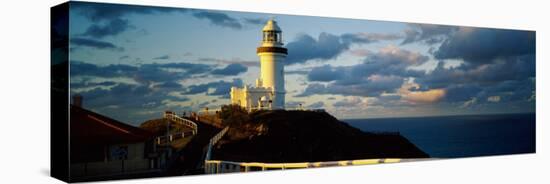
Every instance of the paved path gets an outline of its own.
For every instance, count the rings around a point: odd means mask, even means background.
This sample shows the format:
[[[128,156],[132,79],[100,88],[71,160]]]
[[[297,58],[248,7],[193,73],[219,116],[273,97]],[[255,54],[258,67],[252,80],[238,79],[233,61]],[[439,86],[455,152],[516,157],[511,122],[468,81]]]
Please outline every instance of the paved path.
[[[183,175],[202,174],[205,170],[201,168],[204,161],[204,157],[206,154],[206,150],[209,142],[211,138],[217,134],[217,133],[222,130],[211,125],[205,123],[199,122],[193,120],[198,126],[198,134],[194,136],[185,148],[176,153],[172,160],[169,162],[171,163],[168,169],[168,175]]]

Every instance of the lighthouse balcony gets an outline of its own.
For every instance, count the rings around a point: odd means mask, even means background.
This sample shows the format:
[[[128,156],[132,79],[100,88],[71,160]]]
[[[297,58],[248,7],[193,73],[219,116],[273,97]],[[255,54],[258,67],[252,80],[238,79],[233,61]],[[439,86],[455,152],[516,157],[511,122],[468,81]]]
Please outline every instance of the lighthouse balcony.
[[[288,52],[287,48],[281,47],[258,47],[257,50],[258,55],[260,53],[275,53],[288,54]]]

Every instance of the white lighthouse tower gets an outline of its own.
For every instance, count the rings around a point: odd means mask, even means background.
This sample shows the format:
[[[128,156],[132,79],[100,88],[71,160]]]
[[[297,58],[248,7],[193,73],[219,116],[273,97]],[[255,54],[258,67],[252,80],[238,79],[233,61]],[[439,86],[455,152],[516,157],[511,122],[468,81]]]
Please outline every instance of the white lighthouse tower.
[[[270,19],[263,28],[262,31],[263,35],[261,45],[257,49],[257,54],[260,58],[261,70],[260,78],[256,79],[256,87],[245,86],[244,88],[240,88],[232,87],[231,92],[231,102],[242,106],[248,109],[284,109],[285,105],[284,67],[284,62],[288,53],[282,42],[282,32],[276,21]]]
[[[271,88],[273,92],[273,108],[284,108],[285,100],[284,71],[284,62],[286,58],[287,54],[287,49],[283,47],[282,38],[282,32],[276,21],[272,19],[267,22],[262,31],[263,35],[261,46],[257,48],[257,54],[260,58],[261,68],[261,76],[259,80],[261,86]]]

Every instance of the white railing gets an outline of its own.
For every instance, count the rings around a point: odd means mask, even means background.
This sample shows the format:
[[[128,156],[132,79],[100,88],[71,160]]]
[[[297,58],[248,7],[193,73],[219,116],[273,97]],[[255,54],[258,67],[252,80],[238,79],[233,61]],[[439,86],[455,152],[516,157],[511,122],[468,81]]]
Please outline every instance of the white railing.
[[[183,125],[191,128],[194,136],[195,134],[196,136],[198,129],[198,128],[197,124],[190,120],[185,119],[178,116],[175,113],[167,111],[168,112],[164,112],[164,118],[168,119],[174,122],[179,123]]]
[[[269,163],[247,162],[237,162],[217,160],[205,160],[205,173],[210,174],[218,173],[241,172],[259,171],[272,170],[283,170],[288,169],[309,168],[322,167],[337,166],[360,165],[365,165],[387,163],[396,163],[401,161],[401,159],[395,158],[388,158],[384,159],[373,159],[351,160],[338,161],[318,162],[311,162],[289,163]]]
[[[158,146],[159,145],[171,142],[175,140],[175,139],[179,139],[191,136],[196,134],[194,134],[191,130],[191,132],[180,132],[169,134],[170,135],[159,136],[155,138],[155,142]]]
[[[207,152],[205,158],[205,167],[206,169],[206,165],[207,161],[209,161],[211,157],[211,152],[213,145],[214,145],[226,134],[229,129],[229,126],[226,127],[220,131],[220,132],[210,139],[207,149]]]
[[[160,136],[155,138],[155,144],[159,145],[171,142],[174,140],[191,136],[196,135],[198,131],[198,127],[197,124],[192,121],[182,118],[173,113],[169,111],[166,112],[165,111],[163,117],[167,119],[176,123],[178,123],[188,127],[191,128],[191,131],[179,132],[173,133],[168,135]]]

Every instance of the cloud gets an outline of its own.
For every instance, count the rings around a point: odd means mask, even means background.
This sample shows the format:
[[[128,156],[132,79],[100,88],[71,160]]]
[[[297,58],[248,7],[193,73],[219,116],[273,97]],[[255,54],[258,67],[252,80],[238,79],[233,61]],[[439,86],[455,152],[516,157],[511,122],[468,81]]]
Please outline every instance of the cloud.
[[[490,86],[485,86],[482,91],[476,94],[477,99],[487,99],[492,102],[496,102],[497,100],[495,96],[498,96],[498,102],[528,102],[536,88],[536,84],[534,78],[531,79],[506,81],[500,82]]]
[[[497,82],[490,84],[479,84],[475,83],[457,84],[450,84],[445,88],[446,92],[444,99],[444,101],[453,103],[457,102],[461,102],[463,103],[472,99],[472,98],[481,99],[486,99],[487,102],[530,102],[529,100],[535,90],[535,82],[533,77],[528,79],[520,80],[509,80]],[[485,102],[485,100],[481,101],[478,100],[479,104]]]
[[[242,25],[239,20],[224,13],[211,11],[207,11],[194,9],[176,8],[141,6],[132,5],[114,4],[95,3],[79,2],[71,2],[72,6],[77,12],[95,23],[103,22],[111,22],[117,19],[121,19],[129,15],[147,15],[167,13],[191,13],[192,16],[197,18],[207,20],[214,25],[236,29],[241,29]],[[259,19],[254,19],[250,18],[248,19],[244,19],[243,22],[251,24],[258,23]]]
[[[323,108],[325,104],[324,103],[323,101],[320,101],[313,103],[307,106],[308,108],[313,109],[318,109]]]
[[[364,44],[382,41],[387,41],[400,39],[404,38],[400,35],[396,34],[391,34],[371,33],[366,33],[363,32],[359,33],[354,33],[356,34],[349,33],[343,34],[340,36],[343,42],[346,43],[366,43]]]
[[[170,56],[168,55],[161,55],[163,56],[159,56],[152,59],[159,60],[165,60],[170,59]]]
[[[421,54],[417,52],[413,52],[391,45],[390,45],[380,49],[381,50],[377,53],[372,55],[370,55],[368,59],[374,62],[376,61],[385,62],[393,64],[397,64],[418,65],[422,64],[427,61],[428,61],[429,57]]]
[[[100,3],[78,2],[71,2],[71,8],[72,8],[85,17],[94,22],[105,21],[121,18],[128,15],[133,14],[140,14],[144,15],[161,13],[178,12],[186,12],[190,9],[174,8],[159,7],[143,6],[134,5],[114,4]]]
[[[269,20],[265,18],[245,18],[243,19],[245,23],[255,25],[262,25],[267,24],[265,23]]]
[[[496,45],[492,46],[486,45],[487,48],[478,47],[479,51],[485,50],[488,53],[472,53],[457,59],[464,59],[465,63],[455,67],[448,68],[444,67],[445,61],[440,61],[434,70],[427,74],[416,78],[415,81],[427,89],[444,89],[446,93],[441,101],[459,104],[458,108],[468,108],[478,104],[481,107],[486,107],[488,103],[492,103],[499,102],[517,105],[524,109],[532,109],[534,102],[527,101],[535,89],[535,83],[534,81],[536,72],[535,55],[528,52],[518,52],[514,54],[508,53],[501,53],[497,49],[507,50],[512,49],[504,42],[495,40]],[[486,40],[475,36],[482,45]],[[462,35],[461,39],[475,41]],[[444,44],[441,46],[449,48]],[[484,38],[491,40],[494,38]],[[456,48],[463,47],[458,45]],[[458,50],[452,52],[458,53]],[[488,47],[496,47],[496,49]],[[467,33],[471,35],[474,33]]]
[[[535,61],[535,55],[527,55],[525,56],[509,57],[496,60],[491,63],[475,65],[463,65],[452,68],[444,68],[444,62],[439,62],[435,69],[428,75],[418,78],[417,82],[430,87],[439,88],[455,84],[466,84],[471,83],[487,85],[510,80],[524,80],[528,78],[535,77],[536,72]]]
[[[287,101],[285,105],[288,108],[297,108],[301,106],[299,105],[304,105],[305,102],[303,101]]]
[[[225,67],[225,68],[213,70],[211,73],[215,75],[238,75],[238,74],[246,72],[248,69],[247,67],[241,64],[230,64]]]
[[[182,85],[176,82],[172,81],[167,81],[169,82],[165,82],[155,86],[155,87],[167,89],[182,89]]]
[[[113,86],[117,84],[119,83],[117,83],[112,81],[94,82],[85,81],[81,82],[75,82],[71,81],[70,88],[82,88],[87,87],[85,88],[103,87]]]
[[[430,45],[442,42],[448,35],[456,31],[457,27],[453,26],[438,25],[428,24],[408,24],[409,28],[404,30],[405,37],[401,44],[402,45],[418,42]]]
[[[349,53],[355,56],[364,57],[369,55],[373,53],[369,50],[365,49],[355,49],[348,51],[351,52]]]
[[[501,98],[499,97],[501,96],[489,96],[487,99],[488,102],[499,102]]]
[[[394,76],[375,76],[377,77],[372,77],[353,84],[338,84],[340,83],[321,84],[315,83],[309,84],[303,92],[294,97],[304,97],[319,94],[317,95],[328,94],[335,94],[347,96],[377,96],[385,92],[393,92],[400,87],[403,82],[402,78]]]
[[[105,24],[104,25],[94,24],[87,28],[85,32],[80,35],[85,36],[89,36],[95,38],[102,38],[108,36],[115,36],[131,28],[133,28],[133,26],[129,25],[129,24],[128,20],[117,18],[116,19],[110,20]]]
[[[342,70],[342,68],[334,67],[329,66],[331,65],[322,65],[324,66],[314,68],[308,73],[307,77],[309,81],[315,81],[328,82],[341,79],[343,78],[345,74]]]
[[[93,23],[80,35],[96,38],[102,38],[108,36],[115,36],[133,28],[125,17],[129,15],[146,15],[163,13],[178,12],[184,13],[190,9],[173,8],[159,7],[113,4],[100,3],[78,2],[71,2],[71,9],[76,11],[79,14],[91,21]]]
[[[300,63],[304,63],[309,60],[317,59],[322,60],[326,60],[334,58],[349,47],[348,43],[343,43],[338,36],[323,32],[319,36],[317,40],[310,36],[306,34],[302,34],[292,41],[285,46],[288,48],[289,52],[288,56],[285,62],[287,65]]]
[[[115,20],[125,20],[124,18],[130,15],[147,15],[173,13],[189,13],[194,17],[198,19],[205,20],[216,26],[225,27],[235,29],[243,29],[243,24],[258,25],[262,25],[268,20],[261,18],[245,18],[240,20],[225,13],[214,11],[208,11],[195,9],[177,8],[143,6],[116,4],[111,4],[79,2],[71,2],[72,4],[71,8],[73,8],[81,15],[82,15],[94,23],[87,29],[93,32],[97,32],[96,36],[101,37],[111,35],[113,36],[123,32],[133,27],[127,24],[127,26],[119,25],[119,29],[109,30],[108,25],[114,25]]]
[[[334,103],[333,102],[333,106],[339,108],[337,107],[348,108],[355,108],[361,106],[366,106],[367,104],[368,103],[364,102],[363,101],[361,98],[354,96],[350,98],[346,98],[342,100],[338,101]]]
[[[160,64],[156,63],[137,65],[113,64],[107,65],[98,65],[77,61],[70,61],[71,73],[71,92],[72,94],[79,93],[85,98],[85,107],[120,120],[128,122],[140,123],[145,120],[159,117],[162,111],[172,108],[183,108],[184,103],[190,99],[185,95],[179,95],[183,91],[188,91],[187,87],[181,85],[179,81],[196,77],[195,75],[205,75],[212,71],[212,65],[185,63],[168,63]],[[231,85],[243,85],[241,80],[233,82],[211,84],[211,95],[220,96],[227,99]],[[119,106],[116,111],[109,107]]]
[[[211,70],[211,66],[202,64],[182,63],[172,63],[160,64],[154,63],[152,64],[146,64],[140,65],[139,70],[135,73],[134,78],[137,81],[143,83],[160,82],[175,81],[187,78],[189,78],[193,75],[198,74],[205,74]]]
[[[175,102],[184,102],[190,99],[183,97],[176,97],[168,95],[169,90],[162,90],[154,89],[144,85],[138,84],[126,84],[120,83],[111,88],[97,88],[77,93],[83,96],[84,100],[84,108],[89,109],[94,111],[124,122],[136,124],[141,123],[146,120],[160,117],[162,112],[169,108],[162,102],[167,100]],[[71,94],[76,94],[73,90],[71,87]]]
[[[238,87],[243,85],[243,83],[241,79],[232,79],[234,80],[230,82],[219,80],[221,81],[207,83],[205,84],[192,85],[187,87],[187,91],[183,92],[183,94],[199,94],[203,93],[207,95],[217,96],[221,96],[225,98],[228,98],[229,92],[230,94],[231,87]],[[214,90],[211,92],[209,91]]]
[[[429,58],[419,53],[408,51],[391,45],[380,49],[377,53],[373,53],[366,57],[364,62],[352,66],[334,67],[327,65],[319,67],[313,68],[307,77],[311,81],[323,81],[321,82],[334,81],[342,85],[349,84],[356,84],[361,82],[373,74],[380,75],[410,77],[422,76],[425,72],[421,71],[409,70],[408,67],[413,66],[417,66],[427,62]]]
[[[211,71],[212,67],[211,65],[201,64],[191,63],[179,62],[177,63],[169,63],[159,64],[155,63],[151,64],[146,64],[153,67],[166,68],[180,69],[185,71],[186,73],[193,74],[200,74],[205,73]]]
[[[528,100],[528,102],[536,101],[536,94],[534,90],[533,90],[531,95]]]
[[[428,57],[415,52],[408,51],[394,46],[387,46],[374,53],[370,54],[362,63],[350,66],[335,66],[325,65],[313,68],[308,75],[308,80],[312,82],[328,82],[328,84],[318,84],[314,83],[307,86],[303,93],[297,96],[307,96],[315,94],[338,94],[348,96],[377,96],[384,92],[392,92],[401,87],[405,78],[412,77],[420,77],[426,74],[422,71],[409,70],[408,67],[420,65],[428,61]]]
[[[292,41],[286,45],[289,51],[285,64],[290,65],[295,64],[304,63],[310,60],[317,60],[322,61],[336,58],[339,55],[343,52],[349,49],[351,44],[364,44],[386,40],[392,40],[399,39],[401,36],[390,34],[368,33],[349,33],[339,36],[324,32],[319,34],[318,38],[316,39],[309,35],[305,34],[300,34]]]
[[[310,73],[310,71],[306,70],[286,70],[284,71],[285,75],[306,75]]]
[[[450,84],[445,88],[446,90],[445,101],[450,102],[457,102],[466,101],[476,96],[482,91],[484,90],[484,88],[478,85],[474,84]]]
[[[408,83],[404,83],[402,87],[400,88],[398,92],[401,97],[401,99],[407,102],[415,104],[420,103],[432,103],[436,102],[440,100],[445,96],[446,92],[444,89],[430,89],[422,91],[417,91],[421,88],[420,87],[417,83],[411,82],[406,82]]]
[[[467,108],[472,106],[476,104],[477,103],[477,99],[478,98],[474,97],[469,100],[463,103],[460,107],[461,108]]]
[[[112,64],[105,66],[100,66],[80,61],[74,61],[74,60],[70,62],[70,73],[71,77],[84,76],[106,77],[105,78],[113,77],[132,76],[136,72],[137,72],[139,68],[135,66],[126,65],[120,64]]]
[[[504,58],[527,55],[534,55],[536,46],[535,41],[535,31],[508,30],[502,29],[475,28],[465,27],[461,27],[458,31],[442,43],[438,50],[435,51],[434,56],[438,59],[462,59],[471,64],[479,64],[490,63],[499,58]]]
[[[71,66],[71,77],[85,76],[109,78],[121,77],[124,78],[130,78],[142,84],[147,85],[152,83],[173,82],[184,79],[189,78],[193,75],[200,74],[207,74],[212,70],[212,66],[203,64],[183,63],[185,62],[158,64],[156,63],[139,65],[113,64],[101,66],[80,61],[71,61],[70,68]]]
[[[209,21],[214,25],[220,26],[223,27],[227,27],[235,29],[241,29],[242,27],[241,23],[238,20],[223,13],[206,11],[198,11],[191,14],[195,17],[201,19],[205,19]]]
[[[203,58],[199,58],[196,60],[203,62],[219,63],[228,64],[240,64],[249,67],[254,67],[252,66],[258,67],[260,64],[260,62],[255,60],[243,60],[239,58],[225,59],[220,58],[202,57]]]
[[[84,47],[88,47],[92,48],[106,50],[121,51],[125,50],[121,47],[118,47],[115,45],[109,42],[94,40],[92,39],[80,38],[76,37],[78,38],[73,38],[70,40],[70,44],[73,46],[77,46],[72,48],[78,48],[79,46]]]

